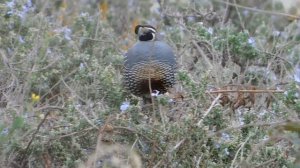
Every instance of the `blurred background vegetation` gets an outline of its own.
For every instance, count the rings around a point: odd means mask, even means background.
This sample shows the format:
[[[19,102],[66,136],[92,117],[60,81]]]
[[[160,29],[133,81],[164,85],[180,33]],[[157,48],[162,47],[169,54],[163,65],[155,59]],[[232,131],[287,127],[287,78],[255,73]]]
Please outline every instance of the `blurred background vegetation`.
[[[159,167],[300,167],[300,43],[300,0],[253,0],[121,0],[0,0],[0,167],[118,167],[122,168]],[[141,108],[140,99],[129,94],[122,86],[122,70],[124,54],[137,41],[133,30],[136,24],[150,24],[156,27],[165,40],[175,51],[178,64],[177,83],[174,93],[157,96],[157,108],[147,115]]]

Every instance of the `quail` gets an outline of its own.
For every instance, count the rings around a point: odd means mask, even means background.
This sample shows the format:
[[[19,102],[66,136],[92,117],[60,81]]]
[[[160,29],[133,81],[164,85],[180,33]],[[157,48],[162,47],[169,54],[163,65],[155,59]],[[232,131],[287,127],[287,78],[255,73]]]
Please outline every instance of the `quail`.
[[[144,103],[151,103],[151,93],[158,93],[162,94],[164,93],[175,84],[175,80],[176,64],[175,56],[173,52],[171,47],[166,43],[158,39],[157,36],[158,35],[156,30],[153,26],[147,25],[137,25],[135,28],[135,33],[138,37],[138,41],[130,48],[126,54],[124,65],[124,82],[125,88],[135,95],[143,98]]]

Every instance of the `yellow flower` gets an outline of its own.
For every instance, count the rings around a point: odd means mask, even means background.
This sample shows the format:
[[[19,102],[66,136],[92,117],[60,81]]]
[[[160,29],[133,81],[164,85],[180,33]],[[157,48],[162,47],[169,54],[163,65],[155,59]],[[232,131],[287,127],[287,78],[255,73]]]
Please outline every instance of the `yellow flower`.
[[[35,94],[36,93],[32,93],[31,96],[32,102],[38,102],[40,100],[40,96]]]

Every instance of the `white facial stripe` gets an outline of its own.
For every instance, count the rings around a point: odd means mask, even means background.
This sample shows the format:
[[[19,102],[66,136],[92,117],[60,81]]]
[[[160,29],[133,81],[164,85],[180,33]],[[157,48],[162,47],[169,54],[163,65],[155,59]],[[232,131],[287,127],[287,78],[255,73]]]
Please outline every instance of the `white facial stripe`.
[[[155,34],[156,32],[156,30],[152,28],[148,27],[145,27],[148,29],[154,32]]]
[[[153,41],[156,39],[156,34],[155,33],[151,33],[153,37],[154,38],[150,40]]]

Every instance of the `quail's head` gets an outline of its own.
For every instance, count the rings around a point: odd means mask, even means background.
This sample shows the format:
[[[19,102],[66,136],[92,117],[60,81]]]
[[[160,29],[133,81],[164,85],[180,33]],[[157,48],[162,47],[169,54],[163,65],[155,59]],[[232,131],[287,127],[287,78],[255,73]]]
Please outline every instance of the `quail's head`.
[[[149,25],[137,25],[135,28],[135,33],[138,37],[139,41],[154,41],[156,38],[156,30],[153,26]]]

